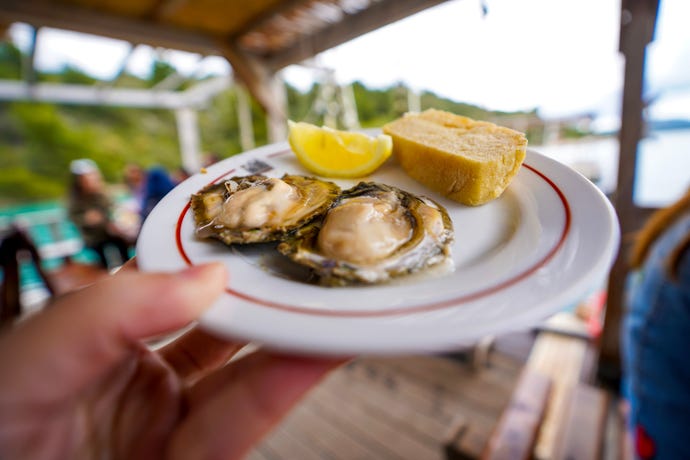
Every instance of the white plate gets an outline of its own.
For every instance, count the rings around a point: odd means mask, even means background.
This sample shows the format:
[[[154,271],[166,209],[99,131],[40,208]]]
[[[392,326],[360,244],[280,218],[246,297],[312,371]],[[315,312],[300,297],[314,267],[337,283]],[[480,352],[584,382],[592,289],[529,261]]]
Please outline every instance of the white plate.
[[[480,207],[467,207],[440,197],[408,177],[392,159],[366,180],[374,180],[434,198],[448,209],[455,228],[453,252],[454,270],[446,273],[404,278],[393,284],[335,288],[319,287],[277,275],[281,272],[265,268],[278,260],[270,248],[233,250],[218,242],[195,239],[193,220],[187,203],[190,195],[210,183],[231,176],[261,172],[272,177],[287,173],[307,174],[284,142],[253,150],[224,160],[183,182],[159,203],[144,224],[137,246],[138,265],[144,271],[170,271],[209,261],[224,261],[230,272],[227,291],[200,319],[200,324],[215,333],[237,340],[250,341],[291,352],[314,354],[406,353],[450,350],[488,335],[531,326],[587,295],[605,279],[618,247],[619,229],[614,210],[603,194],[583,176],[555,161],[530,150],[518,175],[500,198]],[[357,181],[336,181],[345,189]]]

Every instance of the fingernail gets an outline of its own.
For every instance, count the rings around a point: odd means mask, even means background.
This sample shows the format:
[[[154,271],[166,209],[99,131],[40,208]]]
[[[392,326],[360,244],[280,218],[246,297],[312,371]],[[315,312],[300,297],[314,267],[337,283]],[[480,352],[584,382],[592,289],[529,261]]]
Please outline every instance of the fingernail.
[[[211,263],[196,265],[191,266],[184,270],[180,272],[180,276],[190,279],[196,279],[211,276],[214,271],[221,271],[225,272],[225,267],[222,263],[216,262]]]

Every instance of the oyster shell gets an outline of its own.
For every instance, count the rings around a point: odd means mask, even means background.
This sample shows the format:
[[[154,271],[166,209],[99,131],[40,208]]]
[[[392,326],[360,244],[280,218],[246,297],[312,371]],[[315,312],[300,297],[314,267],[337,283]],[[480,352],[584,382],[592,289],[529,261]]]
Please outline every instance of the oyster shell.
[[[281,178],[271,178],[261,175],[233,177],[218,183],[209,185],[191,196],[190,202],[196,225],[197,236],[204,238],[215,238],[229,245],[235,243],[253,243],[277,241],[324,213],[340,193],[340,188],[336,184],[309,177],[294,175],[285,175]]]
[[[453,234],[452,222],[445,209],[433,200],[415,195],[392,186],[370,182],[361,182],[354,187],[341,193],[324,216],[303,227],[279,245],[278,250],[296,262],[310,267],[319,278],[322,284],[334,286],[351,284],[384,282],[396,277],[412,273],[445,261],[449,258]]]

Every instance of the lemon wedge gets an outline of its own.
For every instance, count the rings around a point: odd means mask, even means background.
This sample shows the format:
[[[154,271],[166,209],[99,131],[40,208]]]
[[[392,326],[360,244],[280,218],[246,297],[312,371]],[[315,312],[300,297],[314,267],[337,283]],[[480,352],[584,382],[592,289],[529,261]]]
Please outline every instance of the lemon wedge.
[[[326,127],[319,127],[309,123],[288,121],[289,131],[288,140],[291,147],[301,164],[311,172],[322,176],[336,178],[356,178],[365,176],[373,172],[392,154],[392,138],[384,134],[372,137],[362,133],[337,130]]]

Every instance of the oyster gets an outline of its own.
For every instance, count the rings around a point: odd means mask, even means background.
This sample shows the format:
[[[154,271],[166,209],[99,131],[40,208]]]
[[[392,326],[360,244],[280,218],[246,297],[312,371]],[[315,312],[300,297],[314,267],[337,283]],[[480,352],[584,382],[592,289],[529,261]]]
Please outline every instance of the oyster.
[[[190,203],[194,215],[197,236],[204,238],[215,238],[227,244],[240,243],[253,243],[277,241],[324,213],[340,193],[340,189],[336,184],[309,177],[294,175],[284,175],[281,179],[259,175],[233,177],[222,182],[208,186],[191,196]]]
[[[441,263],[449,258],[453,234],[452,223],[444,207],[427,198],[420,197],[391,186],[370,182],[361,182],[354,187],[341,193],[325,215],[302,228],[278,246],[278,250],[296,262],[310,267],[323,284],[333,286],[364,283],[379,283]]]

